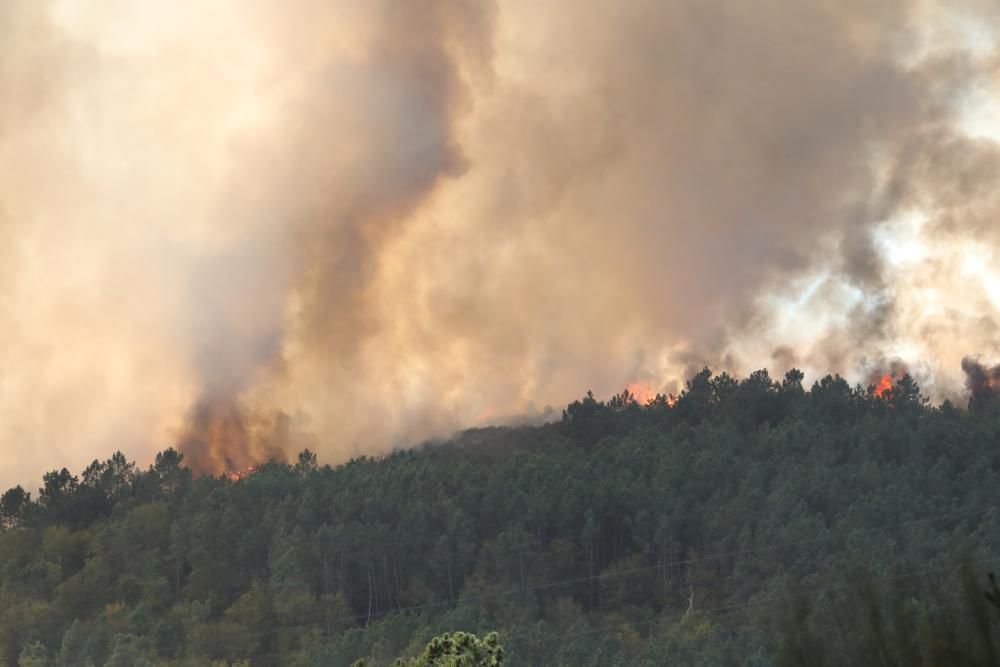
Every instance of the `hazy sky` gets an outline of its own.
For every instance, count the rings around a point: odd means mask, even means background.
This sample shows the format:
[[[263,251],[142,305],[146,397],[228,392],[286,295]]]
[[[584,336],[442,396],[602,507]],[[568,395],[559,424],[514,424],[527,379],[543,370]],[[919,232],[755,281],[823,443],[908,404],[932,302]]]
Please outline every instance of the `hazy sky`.
[[[1000,87],[1000,5],[992,1],[720,0],[351,2],[240,0],[6,0],[0,4],[0,485],[31,483],[46,469],[76,469],[119,448],[145,466],[157,450],[183,443],[193,464],[216,471],[308,445],[330,463],[573,400],[590,388],[603,397],[634,381],[666,393],[702,364],[739,373],[766,366],[777,376],[796,365],[812,378],[835,371],[861,382],[898,361],[907,365],[933,397],[962,396],[962,356],[1000,360],[1000,118],[995,111]]]

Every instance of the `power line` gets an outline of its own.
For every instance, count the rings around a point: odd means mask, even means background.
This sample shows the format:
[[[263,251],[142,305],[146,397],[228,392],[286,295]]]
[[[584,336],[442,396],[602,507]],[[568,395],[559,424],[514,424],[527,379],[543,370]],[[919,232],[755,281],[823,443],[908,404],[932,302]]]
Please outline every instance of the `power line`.
[[[938,567],[925,568],[889,576],[870,578],[857,582],[801,590],[790,592],[780,592],[772,594],[766,600],[762,601],[756,599],[738,603],[726,604],[693,612],[699,615],[712,614],[746,608],[766,608],[790,598],[809,596],[849,589],[860,585],[886,582],[935,573],[943,574],[953,572],[967,566],[981,565],[1000,561],[1000,557],[989,558]],[[618,630],[620,626],[610,626],[540,639],[535,639],[526,634],[501,636],[505,642],[523,641],[536,644],[541,643],[562,642],[583,637],[604,634]],[[634,629],[678,619],[683,619],[689,612],[685,611],[659,615],[653,618],[632,624]],[[318,624],[303,624],[298,626],[288,626],[258,633],[251,633],[251,636],[262,636],[275,631],[312,627]],[[254,655],[256,659],[281,656],[281,651]],[[744,623],[728,627],[732,629],[759,626],[754,623]]]
[[[485,599],[503,597],[588,582],[628,576],[667,568],[706,562],[748,554],[772,551],[798,546],[827,542],[839,539],[848,539],[855,536],[878,533],[900,528],[980,515],[992,510],[993,505],[985,508],[896,523],[873,528],[857,529],[841,535],[833,535],[761,547],[718,553],[706,556],[675,560],[655,565],[609,573],[605,572],[589,576],[540,583],[529,586],[515,587],[499,593],[467,596],[450,600],[442,600],[375,612],[340,617],[307,623],[277,627],[251,634],[251,636],[264,636],[288,630],[327,626],[446,606],[456,606]]]
[[[669,620],[678,617],[682,618],[689,613],[710,614],[743,608],[758,607],[767,607],[791,597],[809,596],[849,589],[864,584],[870,584],[896,580],[933,573],[950,573],[968,566],[985,564],[1000,561],[1000,556],[974,561],[966,561],[956,565],[923,569],[884,577],[870,578],[857,582],[790,592],[783,592],[770,595],[767,601],[750,600],[739,603],[727,604],[694,612],[677,612],[667,615],[663,615],[633,624],[633,627],[640,627]],[[541,640],[540,642],[563,641],[580,637],[616,631],[617,627],[605,627]],[[742,624],[732,627],[756,627],[756,624]],[[513,635],[506,640],[516,640],[519,636]],[[530,641],[527,635],[521,634],[521,638]]]

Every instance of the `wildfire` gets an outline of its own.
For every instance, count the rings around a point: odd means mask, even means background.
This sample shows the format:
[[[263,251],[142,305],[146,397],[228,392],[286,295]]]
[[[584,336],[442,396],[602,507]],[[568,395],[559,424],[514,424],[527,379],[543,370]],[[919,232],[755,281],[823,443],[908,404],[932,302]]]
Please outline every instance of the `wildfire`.
[[[643,406],[647,405],[651,402],[655,402],[659,405],[661,401],[666,403],[666,405],[671,407],[677,402],[677,396],[671,393],[665,396],[660,394],[651,387],[648,383],[641,381],[635,381],[628,384],[626,388],[638,404]]]
[[[893,382],[892,374],[884,374],[881,378],[875,388],[875,395],[884,398],[888,398],[892,390]]]
[[[656,393],[646,382],[637,381],[627,385],[627,390],[640,405],[644,405],[656,397]]]
[[[488,420],[492,419],[496,413],[492,407],[488,407],[473,419],[475,424],[482,424]]]
[[[238,481],[254,473],[258,470],[258,466],[254,464],[245,469],[232,471],[226,473],[226,477],[231,481]]]

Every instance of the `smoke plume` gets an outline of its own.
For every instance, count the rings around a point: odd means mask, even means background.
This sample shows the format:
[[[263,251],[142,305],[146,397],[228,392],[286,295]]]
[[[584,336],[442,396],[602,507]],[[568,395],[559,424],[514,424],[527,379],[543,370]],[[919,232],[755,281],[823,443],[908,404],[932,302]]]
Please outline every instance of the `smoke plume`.
[[[966,386],[970,395],[970,403],[973,405],[987,401],[1000,394],[1000,365],[989,367],[984,365],[977,359],[967,357],[962,360],[962,369],[966,377]]]
[[[198,471],[219,473],[310,446],[327,462],[390,449],[467,426],[544,413],[590,389],[603,396],[631,384],[667,394],[703,364],[737,373],[768,365],[775,374],[799,365],[810,378],[836,371],[860,382],[904,366],[934,398],[963,396],[965,355],[1000,358],[1000,272],[993,267],[1000,244],[1000,119],[993,114],[1000,88],[1000,9],[978,0],[739,2],[724,0],[504,2],[394,0],[280,3],[269,0],[149,1],[6,0],[0,7],[0,456],[0,482],[22,481],[56,465],[73,467],[118,447],[141,462],[168,445],[180,445]]]

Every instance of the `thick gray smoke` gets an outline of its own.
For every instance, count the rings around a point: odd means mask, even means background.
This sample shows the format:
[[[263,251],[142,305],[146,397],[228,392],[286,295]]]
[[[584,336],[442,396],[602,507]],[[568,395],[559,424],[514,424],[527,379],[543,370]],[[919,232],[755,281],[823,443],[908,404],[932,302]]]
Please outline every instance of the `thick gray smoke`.
[[[1000,16],[992,3],[675,0],[628,2],[356,2],[231,0],[80,3],[74,0],[10,0],[0,5],[0,419],[0,482],[87,460],[119,446],[138,459],[177,442],[202,471],[221,472],[309,445],[330,462],[561,404],[592,388],[600,396],[627,385],[670,392],[692,368],[838,371],[862,382],[904,364],[936,398],[963,395],[962,357],[1000,358],[1000,272],[996,271],[1000,118],[990,115],[998,94]]]
[[[345,372],[361,374],[364,369],[351,368],[362,344],[379,327],[365,294],[377,274],[379,257],[416,208],[445,179],[461,176],[467,164],[454,136],[454,117],[464,98],[462,59],[477,67],[476,58],[489,53],[492,8],[487,4],[440,2],[422,4],[388,1],[369,5],[362,59],[346,59],[338,49],[318,53],[305,71],[289,72],[291,90],[273,122],[281,130],[248,134],[237,149],[238,156],[224,176],[213,216],[234,226],[232,241],[221,250],[197,259],[196,269],[187,274],[193,313],[189,338],[200,343],[194,361],[204,384],[179,443],[196,469],[222,471],[274,454],[274,433],[268,428],[269,452],[254,433],[261,418],[237,400],[266,374],[279,379],[284,371],[283,344],[293,338],[314,360],[328,366],[330,385],[342,390]],[[312,22],[324,3],[317,3],[298,20]],[[314,38],[307,24],[293,26],[295,32]]]

